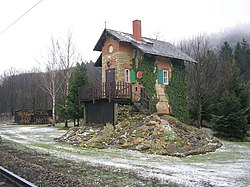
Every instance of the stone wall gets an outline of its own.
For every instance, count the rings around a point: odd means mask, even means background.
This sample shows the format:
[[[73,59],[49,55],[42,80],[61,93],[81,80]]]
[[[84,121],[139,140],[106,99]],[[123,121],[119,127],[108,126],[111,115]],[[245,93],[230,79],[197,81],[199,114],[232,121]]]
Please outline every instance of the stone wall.
[[[108,37],[104,43],[102,50],[102,82],[106,82],[105,70],[111,68],[115,68],[116,72],[116,81],[125,81],[125,69],[131,69],[132,60],[134,56],[135,52],[135,48],[134,50],[129,44],[123,42],[119,42],[112,37]],[[139,98],[141,85],[137,82],[133,84],[132,85],[132,92],[134,93],[133,98],[136,100],[140,99]],[[113,47],[113,52],[109,54],[108,48],[111,44]],[[106,66],[108,61],[110,62],[110,67]]]
[[[158,80],[156,80],[155,87],[155,88],[157,92],[157,97],[159,100],[159,101],[156,105],[157,112],[160,114],[169,114],[171,113],[170,109],[169,100],[166,95],[165,91],[165,87],[168,85],[162,84],[158,84]],[[158,57],[157,59],[156,57],[156,62],[159,69],[169,70],[168,71],[168,79],[170,82],[172,74],[171,71],[171,63],[169,58],[164,58]]]
[[[125,68],[131,69],[131,62],[133,50],[128,44],[121,42],[119,42],[112,37],[108,37],[105,41],[102,50],[102,82],[105,82],[106,79],[105,74],[106,69],[113,68],[117,69],[116,70],[116,81],[124,81],[125,79]],[[113,52],[109,53],[108,48],[111,44],[113,47]],[[110,65],[109,68],[107,64],[109,60]]]
[[[105,82],[106,80],[106,73],[105,71],[109,68],[116,68],[116,61],[114,61],[114,54],[118,52],[119,50],[119,42],[112,37],[108,37],[105,41],[103,46],[102,49],[102,82]],[[113,52],[111,53],[109,53],[108,48],[111,44],[113,47]],[[110,62],[110,67],[108,67],[108,62]]]
[[[110,36],[105,41],[102,50],[102,82],[106,82],[106,70],[110,68],[115,68],[116,72],[116,81],[124,81],[125,79],[125,69],[131,69],[132,60],[135,56],[135,49],[129,44],[122,42],[117,41],[117,40]],[[166,85],[162,84],[158,84],[158,80],[156,80],[155,89],[156,87],[157,95],[159,101],[156,106],[158,114],[159,113],[166,114],[170,114],[171,112],[167,96],[166,98],[165,87]],[[171,78],[171,63],[169,58],[160,57],[156,57],[156,63],[159,69],[165,69],[169,71],[169,81]],[[132,85],[132,89],[134,100],[139,100],[141,86],[138,81]],[[137,55],[136,56],[136,64],[138,64],[143,54],[142,53],[138,51]],[[108,49],[111,44],[113,47],[113,51],[110,53]]]

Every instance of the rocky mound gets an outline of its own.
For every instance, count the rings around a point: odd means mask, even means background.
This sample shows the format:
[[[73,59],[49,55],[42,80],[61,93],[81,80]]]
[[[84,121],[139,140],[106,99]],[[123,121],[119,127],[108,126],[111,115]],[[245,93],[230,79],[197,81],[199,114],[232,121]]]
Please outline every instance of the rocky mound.
[[[164,155],[177,156],[186,156],[196,154],[201,154],[213,151],[222,146],[222,143],[218,141],[215,137],[209,135],[194,127],[182,123],[176,119],[166,115],[164,116],[159,116],[155,114],[151,115],[145,115],[134,112],[132,108],[128,106],[120,107],[119,122],[115,127],[111,124],[107,124],[103,127],[97,126],[87,126],[70,129],[64,136],[56,139],[57,140],[79,145],[85,147],[94,148],[118,148],[136,150],[147,153]]]

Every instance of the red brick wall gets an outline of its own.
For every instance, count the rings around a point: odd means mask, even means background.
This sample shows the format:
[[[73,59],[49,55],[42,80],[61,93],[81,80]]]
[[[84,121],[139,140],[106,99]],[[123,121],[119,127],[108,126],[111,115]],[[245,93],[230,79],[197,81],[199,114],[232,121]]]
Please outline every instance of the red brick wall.
[[[108,55],[109,53],[108,48],[111,44],[113,47],[113,52],[111,53],[118,52],[119,50],[119,42],[112,37],[108,37],[105,41],[103,47],[102,46],[102,51],[103,55]]]

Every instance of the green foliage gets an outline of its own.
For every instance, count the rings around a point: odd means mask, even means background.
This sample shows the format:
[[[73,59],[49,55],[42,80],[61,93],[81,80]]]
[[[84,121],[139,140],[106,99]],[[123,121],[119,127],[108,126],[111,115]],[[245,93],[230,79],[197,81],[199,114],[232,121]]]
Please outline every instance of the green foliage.
[[[220,60],[227,62],[232,62],[233,60],[233,50],[230,45],[226,40],[221,47],[221,50],[219,52]]]
[[[176,140],[178,135],[177,136],[176,132],[172,131],[168,131],[167,129],[164,129],[164,135],[167,141],[171,142],[171,143],[175,141]]]
[[[188,108],[187,93],[186,74],[186,69],[183,61],[175,59],[171,59],[172,67],[172,75],[171,80],[168,87],[167,85],[165,89],[165,92],[169,98],[170,105],[173,113],[173,116],[184,123],[188,123]]]
[[[157,68],[155,64],[155,59],[152,57],[151,57],[144,55],[144,56],[140,61],[138,65],[138,71],[142,71],[143,73],[143,75],[141,79],[139,79],[139,83],[143,85],[145,88],[147,94],[151,100],[151,110],[152,112],[156,112],[156,105],[158,101],[157,95],[155,87],[155,82],[157,78]]]
[[[136,69],[136,59],[137,55],[137,51],[136,49],[134,58],[132,58],[132,65],[131,63],[132,69]]]
[[[78,89],[79,87],[87,85],[89,81],[88,78],[87,74],[86,65],[83,63],[80,64],[78,63],[70,80],[70,84],[68,98],[68,102],[66,106],[65,107],[61,106],[59,110],[61,119],[62,118],[69,119],[77,119],[79,122],[79,119],[83,117],[83,107],[79,100],[78,91]]]
[[[235,48],[235,60],[239,67],[241,73],[243,77],[246,81],[250,82],[250,62],[249,64],[250,58],[250,49],[249,45],[245,39],[243,39],[242,42],[238,42]]]
[[[213,120],[215,123],[213,130],[220,136],[229,138],[244,139],[246,135],[248,128],[248,123],[247,119],[249,115],[249,91],[243,82],[237,64],[231,61],[227,61],[227,67],[229,67],[229,71],[227,72],[228,76],[227,81],[225,81],[225,89],[218,101],[216,109],[214,112]],[[239,52],[235,51],[235,58],[238,58],[237,53]],[[239,43],[236,47],[237,48],[239,47]]]
[[[246,135],[247,129],[247,120],[246,109],[241,107],[243,106],[242,105],[239,97],[234,93],[225,92],[223,95],[218,106],[217,116],[215,114],[213,119],[215,123],[213,130],[220,136],[229,138],[244,139]]]

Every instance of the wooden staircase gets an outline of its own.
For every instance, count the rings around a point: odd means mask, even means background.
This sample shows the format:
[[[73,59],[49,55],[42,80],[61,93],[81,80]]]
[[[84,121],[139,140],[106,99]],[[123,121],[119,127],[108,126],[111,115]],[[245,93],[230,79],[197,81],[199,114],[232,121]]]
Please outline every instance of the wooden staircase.
[[[140,113],[147,114],[151,114],[151,111],[148,109],[144,107],[143,106],[140,102],[138,102],[134,101],[133,104],[133,105]]]
[[[151,111],[152,102],[151,99],[147,94],[145,89],[142,89],[141,92],[140,97],[139,95],[140,99],[139,101],[135,101],[134,99],[133,103],[134,107],[140,112],[144,114],[149,114],[153,113]]]

